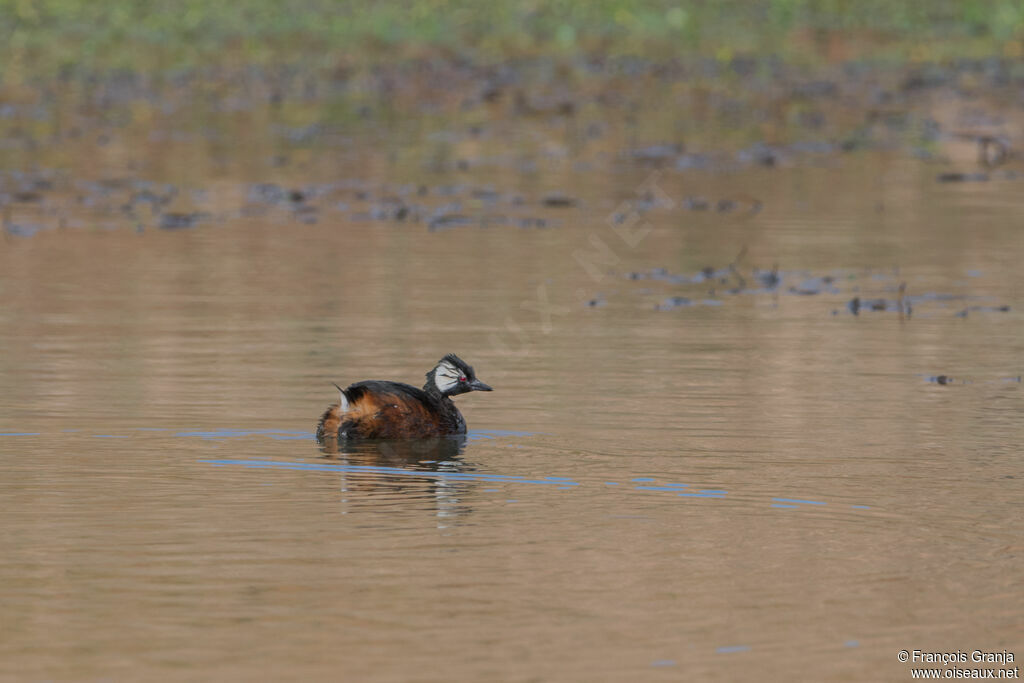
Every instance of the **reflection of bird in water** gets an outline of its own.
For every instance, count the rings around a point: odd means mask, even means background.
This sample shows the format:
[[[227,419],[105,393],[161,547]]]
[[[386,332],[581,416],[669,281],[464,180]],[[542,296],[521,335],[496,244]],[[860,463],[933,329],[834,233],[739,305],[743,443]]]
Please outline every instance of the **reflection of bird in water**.
[[[327,456],[337,455],[351,465],[379,467],[410,467],[414,469],[437,470],[437,464],[455,460],[462,454],[466,441],[465,434],[421,439],[342,441],[340,445],[337,439],[324,439],[323,444],[323,451]]]
[[[418,507],[438,518],[438,526],[443,527],[472,511],[463,498],[473,484],[459,476],[471,467],[460,458],[466,442],[465,434],[421,439],[391,440],[347,440],[326,439],[322,450],[328,458],[337,458],[349,466],[342,471],[341,490],[346,511],[375,508],[381,505],[391,505],[400,500],[406,509]]]
[[[327,447],[331,441],[358,439],[416,439],[466,434],[466,422],[450,397],[472,391],[492,391],[491,387],[477,379],[473,368],[452,353],[443,357],[426,376],[427,380],[423,388],[419,389],[404,383],[372,380],[355,383],[344,389],[339,388],[340,402],[329,407],[320,418],[316,434],[318,440]]]

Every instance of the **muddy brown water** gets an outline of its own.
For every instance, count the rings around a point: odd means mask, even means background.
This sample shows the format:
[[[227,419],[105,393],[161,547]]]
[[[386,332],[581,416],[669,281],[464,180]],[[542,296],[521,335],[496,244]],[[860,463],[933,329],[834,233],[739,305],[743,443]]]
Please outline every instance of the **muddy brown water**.
[[[939,183],[935,166],[894,151],[835,154],[788,163],[700,170],[637,163],[602,147],[574,149],[557,125],[537,124],[520,142],[413,129],[399,136],[253,149],[147,130],[144,120],[134,134],[70,159],[54,147],[33,161],[11,152],[5,178],[8,209],[0,252],[0,605],[0,673],[6,680],[351,680],[356,681],[907,680],[899,650],[1024,652],[1022,418],[1024,181],[1007,173],[982,183]],[[471,430],[464,444],[360,449],[326,458],[311,440],[315,419],[335,394],[330,384],[377,378],[419,383],[433,362],[453,350],[496,390],[457,398]],[[883,310],[850,310],[852,298],[888,301]]]

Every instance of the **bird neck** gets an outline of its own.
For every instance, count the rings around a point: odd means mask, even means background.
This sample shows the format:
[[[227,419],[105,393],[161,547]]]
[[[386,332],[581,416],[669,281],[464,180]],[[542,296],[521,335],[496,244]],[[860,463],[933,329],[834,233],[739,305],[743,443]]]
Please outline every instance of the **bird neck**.
[[[431,400],[433,402],[443,405],[447,405],[454,406],[450,398],[442,393],[437,387],[434,381],[429,377],[427,381],[423,386],[423,390]]]
[[[444,417],[451,422],[453,426],[457,426],[462,420],[461,414],[457,407],[449,396],[443,394],[429,377],[423,389],[429,400]]]

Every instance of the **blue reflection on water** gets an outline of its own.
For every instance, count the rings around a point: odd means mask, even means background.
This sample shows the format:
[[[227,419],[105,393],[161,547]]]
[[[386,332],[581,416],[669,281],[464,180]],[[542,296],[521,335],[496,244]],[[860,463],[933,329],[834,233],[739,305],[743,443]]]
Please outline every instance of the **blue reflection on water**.
[[[222,459],[224,460],[200,460],[201,463],[223,466],[230,465],[262,469],[274,469],[381,474],[391,476],[454,480],[517,483],[548,485],[559,487],[579,486],[581,483],[559,478],[547,478],[539,479],[506,475],[488,474],[468,472],[438,472],[419,470],[410,470],[398,467],[352,465],[337,463],[313,463],[259,460]]]
[[[218,429],[213,430],[187,431],[177,432],[172,436],[179,437],[195,437],[205,439],[224,439],[264,435],[277,440],[314,440],[315,436],[312,432],[291,430],[273,429]],[[532,432],[506,430],[473,430],[466,435],[468,441],[506,437],[533,436]]]
[[[477,439],[491,439],[501,437],[533,436],[536,433],[523,431],[503,430],[471,430],[467,435],[467,439],[471,441]]]
[[[351,465],[336,463],[316,463],[257,460],[225,459],[221,460],[203,460],[199,462],[216,465],[232,465],[252,468],[374,473],[402,477],[414,477],[448,480],[481,481],[548,485],[560,490],[574,489],[585,484],[567,477],[547,476],[542,478],[463,472],[436,472],[393,467]],[[277,429],[217,429],[175,432],[170,436],[211,440],[220,440],[253,436],[265,436],[277,440],[313,440],[314,434],[305,431]],[[659,482],[655,477],[636,477],[630,481],[641,485],[633,486],[634,490],[669,493],[688,498],[725,498],[729,492],[722,489],[702,489],[687,491],[689,484],[672,482]],[[537,433],[511,430],[475,430],[466,435],[468,440],[532,436]],[[826,501],[790,498],[773,498],[769,507],[783,509],[798,509],[802,506],[826,506]],[[0,437],[42,436],[40,432],[0,432]],[[166,428],[139,427],[132,430],[154,432],[173,431]],[[127,435],[105,434],[92,434],[94,438],[131,438]],[[871,506],[854,504],[848,507],[855,510],[871,510]],[[603,481],[602,486],[620,486],[621,482]]]
[[[674,492],[678,492],[680,489],[689,486],[685,484],[672,485],[674,484],[664,484],[666,485],[652,486],[639,486],[633,487],[637,490],[663,491]]]
[[[223,439],[259,435],[266,435],[279,440],[285,440],[314,439],[314,435],[310,432],[303,431],[270,429],[254,430],[232,429],[220,429],[218,430],[176,432],[173,437],[196,437],[204,439]]]

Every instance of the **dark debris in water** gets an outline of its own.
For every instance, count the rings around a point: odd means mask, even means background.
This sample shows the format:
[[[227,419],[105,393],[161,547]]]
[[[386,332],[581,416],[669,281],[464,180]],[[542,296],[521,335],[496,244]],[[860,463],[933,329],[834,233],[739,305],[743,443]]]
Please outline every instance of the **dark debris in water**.
[[[899,306],[898,301],[884,298],[880,298],[862,299],[858,296],[852,298],[847,304],[847,309],[854,315],[858,315],[860,311],[881,311],[898,310]]]
[[[976,172],[946,172],[938,175],[937,180],[944,183],[963,182],[985,182],[990,180],[990,176],[986,173]]]
[[[493,188],[458,184],[431,187],[423,184],[386,187],[375,187],[366,182],[350,182],[287,190],[275,184],[256,184],[249,187],[247,198],[251,206],[246,209],[248,215],[259,215],[252,207],[289,209],[298,220],[314,223],[323,212],[346,213],[350,221],[422,224],[432,232],[464,227],[492,228],[505,226],[540,229],[553,227],[555,222],[546,218],[521,214],[529,204],[522,196],[511,193],[501,193]],[[551,193],[540,200],[541,205],[562,208],[575,206],[576,200],[558,193]]]
[[[545,195],[541,200],[541,205],[552,208],[569,208],[574,207],[578,204],[578,200],[563,193],[559,192],[555,192]]]
[[[835,277],[830,275],[820,276],[807,278],[795,286],[790,287],[789,291],[794,294],[805,296],[810,296],[824,293],[839,294],[840,290],[835,283]]]
[[[172,230],[192,228],[201,222],[210,218],[210,214],[203,212],[195,212],[187,213],[169,212],[161,215],[157,226],[163,230]]]
[[[678,296],[674,296],[665,299],[659,304],[655,306],[656,310],[670,310],[680,308],[698,306],[719,306],[723,305],[723,301],[716,299],[708,298],[697,300],[686,297]]]
[[[292,187],[270,182],[245,184],[239,206],[215,212],[210,209],[224,202],[224,194],[201,188],[183,188],[170,184],[118,177],[95,180],[76,180],[45,172],[34,176],[0,171],[0,207],[3,211],[3,233],[27,238],[49,228],[105,225],[110,228],[128,228],[143,232],[148,225],[170,231],[195,228],[205,223],[263,216],[310,224],[339,217],[354,222],[373,222],[417,225],[432,232],[461,227],[486,229],[507,228],[541,230],[560,226],[560,219],[527,213],[540,207],[562,210],[578,207],[578,200],[563,193],[543,194],[533,203],[518,193],[500,191],[492,187],[463,184],[430,186],[425,184],[381,185],[354,179]],[[54,221],[29,220],[25,213],[44,214],[53,207]],[[636,211],[656,205],[656,200],[638,199]],[[91,213],[90,220],[81,220],[72,214],[79,209]],[[50,202],[51,191],[59,200]]]
[[[774,147],[761,143],[758,143],[746,149],[740,151],[737,156],[742,163],[751,164],[768,167],[773,167],[779,165],[782,160],[782,154],[780,150]]]
[[[460,214],[443,214],[432,218],[428,223],[428,229],[431,231],[439,231],[459,227],[472,225],[476,223],[474,219],[468,216]]]
[[[1024,379],[1021,375],[1013,376],[1004,376],[995,378],[981,379],[976,379],[955,377],[949,374],[941,374],[937,375],[926,375],[922,377],[926,383],[935,384],[942,386],[978,384],[1019,384],[1024,383]]]
[[[839,315],[843,309],[852,316],[879,313],[897,314],[904,321],[921,312],[926,316],[947,315],[966,317],[971,312],[1003,313],[1011,311],[1009,304],[969,304],[954,312],[948,307],[953,303],[985,298],[961,294],[937,292],[908,293],[906,281],[902,280],[898,271],[838,270],[818,276],[804,271],[782,271],[777,266],[771,269],[743,268],[744,251],[733,262],[725,267],[707,266],[691,273],[673,273],[664,268],[627,272],[624,277],[632,282],[647,281],[674,289],[682,288],[685,293],[672,295],[661,299],[654,307],[658,310],[670,310],[698,305],[722,305],[724,297],[770,295],[774,297],[827,298],[833,306],[842,302],[842,308],[830,308],[832,315]],[[879,289],[892,295],[864,296],[870,289]],[[854,296],[836,302],[848,292],[855,292]],[[637,292],[642,295],[656,294],[655,290]]]
[[[675,143],[661,143],[633,149],[628,151],[628,156],[638,162],[646,164],[660,165],[672,162],[678,157],[683,154],[684,149],[682,144]]]
[[[1008,305],[987,306],[981,305],[974,305],[963,308],[954,315],[960,318],[967,318],[970,312],[998,312],[1002,313],[1009,312],[1012,308]]]
[[[5,232],[16,237],[30,237],[45,229],[45,226],[37,223],[21,223],[10,221],[4,221],[4,228]]]

